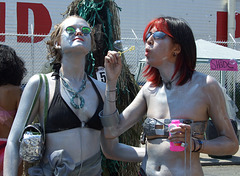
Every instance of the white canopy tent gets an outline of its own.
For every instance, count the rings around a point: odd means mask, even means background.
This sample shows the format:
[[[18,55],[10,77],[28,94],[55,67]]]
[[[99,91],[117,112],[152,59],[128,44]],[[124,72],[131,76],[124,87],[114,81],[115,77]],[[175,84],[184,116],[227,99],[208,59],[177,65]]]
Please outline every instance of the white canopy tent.
[[[233,59],[240,60],[240,51],[226,47],[210,42],[207,41],[202,39],[198,39],[200,40],[196,40],[197,54],[197,59]]]

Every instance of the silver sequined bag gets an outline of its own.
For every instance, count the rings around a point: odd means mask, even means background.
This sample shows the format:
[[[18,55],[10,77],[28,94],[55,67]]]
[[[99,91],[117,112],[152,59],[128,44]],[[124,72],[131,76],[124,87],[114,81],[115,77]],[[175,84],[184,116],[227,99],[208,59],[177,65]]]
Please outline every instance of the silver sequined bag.
[[[36,124],[28,125],[26,126],[23,133],[22,138],[21,140],[20,138],[20,148],[19,152],[20,156],[23,160],[31,163],[32,162],[40,161],[43,155],[44,149],[45,137],[42,129],[39,123],[34,123]]]
[[[19,140],[20,144],[19,154],[22,159],[30,163],[40,161],[43,155],[45,147],[45,132],[44,127],[42,128],[40,123],[35,123],[27,125],[30,116],[33,108],[39,96],[40,91],[42,86],[43,78],[42,80],[42,75],[38,75],[40,76],[40,82],[30,110],[28,114],[27,120],[25,126],[25,127]],[[44,122],[46,122],[47,113],[48,107],[48,102],[49,92],[48,81],[46,77],[46,75],[44,75],[45,82],[46,88],[45,93],[44,116]]]

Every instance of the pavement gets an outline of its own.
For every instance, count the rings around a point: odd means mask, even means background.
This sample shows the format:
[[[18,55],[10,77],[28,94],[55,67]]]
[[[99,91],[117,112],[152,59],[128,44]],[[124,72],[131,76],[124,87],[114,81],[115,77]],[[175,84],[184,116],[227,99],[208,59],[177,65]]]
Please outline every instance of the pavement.
[[[215,158],[215,157],[213,158],[211,157],[207,154],[205,154],[201,153],[200,156],[200,161],[202,166],[206,166],[223,165],[240,165],[240,149],[239,149],[237,153],[229,158],[230,157],[222,158]],[[240,146],[238,147],[240,148]]]

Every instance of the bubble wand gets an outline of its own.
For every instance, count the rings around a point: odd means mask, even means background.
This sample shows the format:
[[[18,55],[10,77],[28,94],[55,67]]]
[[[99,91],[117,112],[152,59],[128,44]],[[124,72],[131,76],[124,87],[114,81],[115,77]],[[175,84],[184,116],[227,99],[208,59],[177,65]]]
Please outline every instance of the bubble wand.
[[[117,40],[113,43],[113,47],[118,50],[118,52],[120,56],[124,53],[126,53],[126,52],[135,50],[135,46],[127,47],[123,47],[123,41],[121,40]]]

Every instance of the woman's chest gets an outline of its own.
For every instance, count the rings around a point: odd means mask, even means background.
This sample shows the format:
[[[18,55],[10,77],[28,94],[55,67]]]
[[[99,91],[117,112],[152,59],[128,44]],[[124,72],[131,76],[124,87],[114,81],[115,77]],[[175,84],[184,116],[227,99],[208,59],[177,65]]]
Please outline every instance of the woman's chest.
[[[200,85],[190,86],[186,85],[184,86],[178,86],[172,89],[173,90],[168,90],[161,88],[158,89],[155,94],[149,94],[149,98],[147,100],[147,104],[148,108],[147,115],[148,117],[163,118],[189,118],[194,120],[196,117],[199,121],[199,117],[205,118],[207,115],[207,110],[208,106],[207,97],[204,93]]]

